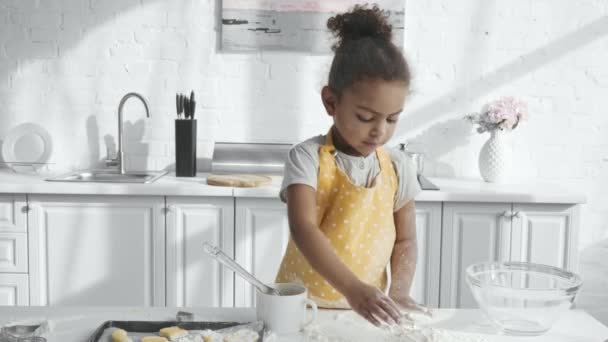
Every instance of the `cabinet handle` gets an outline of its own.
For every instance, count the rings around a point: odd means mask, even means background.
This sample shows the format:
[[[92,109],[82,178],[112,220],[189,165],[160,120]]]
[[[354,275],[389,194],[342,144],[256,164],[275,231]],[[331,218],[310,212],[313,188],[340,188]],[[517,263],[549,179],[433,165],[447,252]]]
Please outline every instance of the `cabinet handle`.
[[[505,211],[499,216],[507,219],[520,218],[520,212],[518,211],[514,212],[510,211]]]
[[[31,207],[28,205],[26,205],[22,207],[22,211],[23,213],[27,213],[31,211]]]

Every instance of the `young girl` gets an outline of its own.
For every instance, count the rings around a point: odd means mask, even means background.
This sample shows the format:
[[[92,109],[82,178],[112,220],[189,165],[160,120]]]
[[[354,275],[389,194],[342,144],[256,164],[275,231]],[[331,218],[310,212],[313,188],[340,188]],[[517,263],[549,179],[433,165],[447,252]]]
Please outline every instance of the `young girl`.
[[[321,307],[338,308],[351,308],[375,325],[399,322],[401,309],[417,309],[417,304],[408,296],[416,262],[415,208],[413,199],[420,190],[413,163],[400,151],[389,151],[382,147],[393,134],[409,89],[410,73],[403,55],[391,41],[391,26],[387,23],[385,14],[378,7],[356,6],[352,11],[330,18],[326,25],[340,39],[333,47],[335,54],[329,75],[328,85],[322,89],[321,97],[327,112],[333,119],[333,125],[325,136],[316,136],[293,147],[289,153],[280,198],[287,203],[291,237],[277,276],[277,282],[297,282],[307,287],[311,298]],[[388,284],[386,266],[391,263],[391,282],[387,297],[385,293]]]

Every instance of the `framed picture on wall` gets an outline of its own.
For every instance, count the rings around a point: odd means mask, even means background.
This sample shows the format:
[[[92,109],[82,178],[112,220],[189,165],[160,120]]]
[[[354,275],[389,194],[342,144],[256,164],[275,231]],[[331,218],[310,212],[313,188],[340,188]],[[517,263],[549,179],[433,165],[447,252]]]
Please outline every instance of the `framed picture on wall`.
[[[303,52],[313,54],[327,54],[331,52],[332,37],[326,27],[327,20],[336,14],[347,11],[357,4],[366,3],[361,1],[345,0],[222,0],[222,16],[221,49],[230,52],[275,51]],[[403,41],[405,6],[405,0],[380,0],[373,2],[387,12],[389,21],[393,27],[393,41],[399,46],[403,46]]]

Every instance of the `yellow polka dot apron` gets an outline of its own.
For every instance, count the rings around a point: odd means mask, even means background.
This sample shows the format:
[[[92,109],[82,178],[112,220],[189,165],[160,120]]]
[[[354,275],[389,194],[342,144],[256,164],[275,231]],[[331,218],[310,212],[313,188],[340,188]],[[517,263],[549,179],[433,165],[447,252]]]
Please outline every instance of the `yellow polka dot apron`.
[[[317,210],[317,225],[330,242],[338,256],[358,278],[367,283],[376,286],[382,290],[386,290],[387,282],[386,267],[390,261],[396,235],[393,216],[394,198],[397,190],[398,180],[389,155],[382,147],[375,150],[381,169],[370,188],[354,185],[345,173],[337,167],[334,156],[335,150],[330,131],[326,136],[325,143],[319,150],[319,171],[316,196]],[[278,272],[276,282],[289,282],[300,283],[308,288],[310,298],[320,306],[332,308],[349,308],[345,298],[311,267],[290,237],[287,249]]]

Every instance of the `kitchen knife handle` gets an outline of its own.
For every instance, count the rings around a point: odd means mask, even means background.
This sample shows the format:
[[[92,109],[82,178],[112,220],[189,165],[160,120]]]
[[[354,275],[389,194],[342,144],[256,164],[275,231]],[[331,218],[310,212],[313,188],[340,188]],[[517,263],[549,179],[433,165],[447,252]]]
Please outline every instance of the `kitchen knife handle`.
[[[188,119],[190,114],[189,103],[188,97],[184,95],[183,97],[184,105],[185,118]]]
[[[195,110],[195,98],[194,91],[192,90],[190,95],[189,104],[189,115],[190,119],[194,119],[193,118]]]

